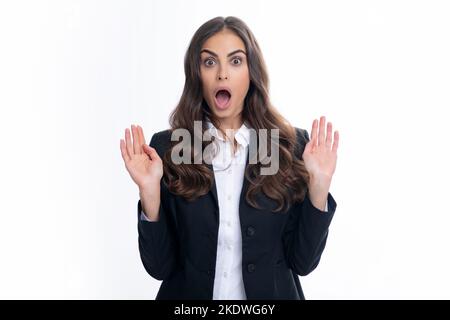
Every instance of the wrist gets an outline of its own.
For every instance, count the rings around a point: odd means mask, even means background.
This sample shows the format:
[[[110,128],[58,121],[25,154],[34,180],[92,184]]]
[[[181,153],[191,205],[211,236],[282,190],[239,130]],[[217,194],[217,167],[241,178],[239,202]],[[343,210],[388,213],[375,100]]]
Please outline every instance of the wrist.
[[[139,189],[139,193],[142,209],[145,215],[148,219],[146,220],[155,221],[159,221],[160,195],[160,187],[158,183],[158,186]]]
[[[142,185],[138,185],[139,191],[142,194],[146,194],[154,192],[160,189],[160,183],[161,179],[153,179]]]
[[[318,175],[310,174],[309,184],[308,185],[311,190],[311,188],[316,189],[326,189],[328,190],[331,184],[332,178],[332,177],[325,175]]]
[[[331,178],[326,176],[322,176],[320,177],[311,175],[308,187],[309,198],[312,204],[317,208],[323,211],[325,210],[328,196],[329,190],[331,183]]]

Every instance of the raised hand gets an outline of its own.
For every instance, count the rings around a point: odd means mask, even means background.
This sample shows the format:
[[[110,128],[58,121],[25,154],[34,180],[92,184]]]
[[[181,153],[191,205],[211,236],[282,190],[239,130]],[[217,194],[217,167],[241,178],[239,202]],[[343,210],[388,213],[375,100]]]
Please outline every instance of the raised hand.
[[[131,141],[130,132],[128,128],[125,129],[125,140],[121,139],[120,142],[120,146],[122,157],[125,163],[126,168],[134,182],[137,184],[140,190],[149,189],[153,189],[158,186],[163,175],[163,164],[161,159],[154,148],[147,145],[143,132],[142,127],[132,125],[131,128],[133,142]]]
[[[336,168],[338,143],[339,143],[339,135],[338,131],[334,131],[334,138],[333,140],[332,127],[332,123],[328,122],[325,133],[325,125],[326,119],[324,115],[320,119],[320,125],[318,125],[318,121],[316,118],[313,122],[310,141],[306,145],[303,154],[304,165],[310,175],[310,181],[309,185],[310,193],[310,197],[315,206],[324,209],[332,178]]]
[[[332,123],[328,122],[326,129],[326,137],[325,134],[325,123],[326,119],[323,115],[320,119],[320,125],[318,129],[318,121],[316,118],[313,122],[310,141],[306,144],[303,155],[305,166],[310,175],[314,176],[316,178],[327,178],[331,179],[336,169],[337,156],[337,152],[339,140],[339,135],[338,131],[334,131],[334,141],[332,141],[333,136],[332,133]]]

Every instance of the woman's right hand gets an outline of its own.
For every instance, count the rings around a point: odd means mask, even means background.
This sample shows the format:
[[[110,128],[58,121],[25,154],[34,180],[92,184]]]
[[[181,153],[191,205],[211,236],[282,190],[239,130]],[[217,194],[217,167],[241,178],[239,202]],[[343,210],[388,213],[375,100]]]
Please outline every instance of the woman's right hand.
[[[147,144],[141,127],[132,125],[131,128],[133,142],[131,141],[129,128],[125,128],[125,140],[121,139],[120,141],[120,145],[122,157],[125,163],[126,168],[134,182],[136,183],[140,190],[151,189],[160,185],[160,181],[163,175],[163,163],[156,150],[148,145]]]

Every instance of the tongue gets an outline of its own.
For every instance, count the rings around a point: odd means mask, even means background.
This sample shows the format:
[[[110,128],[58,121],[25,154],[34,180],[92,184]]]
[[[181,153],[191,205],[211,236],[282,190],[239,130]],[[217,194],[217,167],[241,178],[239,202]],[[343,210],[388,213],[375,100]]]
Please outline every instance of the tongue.
[[[220,107],[221,107],[225,106],[228,102],[230,98],[228,92],[224,91],[219,91],[216,97],[217,102]]]

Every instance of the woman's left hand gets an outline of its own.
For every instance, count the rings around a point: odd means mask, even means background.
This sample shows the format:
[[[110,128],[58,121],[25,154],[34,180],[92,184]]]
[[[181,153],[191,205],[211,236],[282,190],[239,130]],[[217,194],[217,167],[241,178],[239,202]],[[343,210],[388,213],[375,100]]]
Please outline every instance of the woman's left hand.
[[[320,119],[320,124],[318,129],[318,121],[316,118],[313,122],[310,141],[306,144],[303,155],[305,166],[311,176],[318,179],[331,179],[335,171],[337,158],[337,153],[339,138],[338,130],[334,132],[334,141],[332,141],[332,123],[328,122],[325,133],[325,127],[326,119],[324,115]]]
[[[326,119],[323,115],[320,119],[320,123],[318,126],[318,121],[316,118],[313,122],[310,141],[306,145],[303,154],[303,159],[307,170],[310,175],[310,179],[309,188],[311,200],[319,207],[325,207],[325,201],[326,201],[332,177],[336,169],[338,142],[339,144],[339,135],[338,131],[334,131],[334,138],[333,140],[332,127],[332,123],[328,122],[325,132]]]

